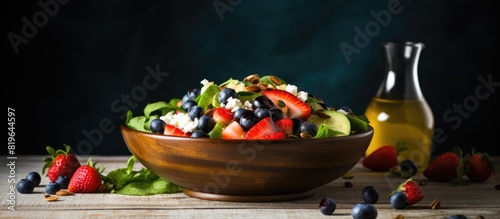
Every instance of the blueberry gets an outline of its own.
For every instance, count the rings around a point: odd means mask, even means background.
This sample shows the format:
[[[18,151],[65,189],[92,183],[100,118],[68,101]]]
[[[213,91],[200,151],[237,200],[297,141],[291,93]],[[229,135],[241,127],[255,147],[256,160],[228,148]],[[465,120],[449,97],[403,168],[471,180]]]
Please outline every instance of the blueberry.
[[[300,125],[299,130],[299,132],[306,132],[310,135],[312,136],[316,136],[318,130],[318,126],[311,122],[305,121]]]
[[[273,121],[277,121],[284,118],[285,117],[283,111],[280,109],[276,108],[272,108],[268,110],[270,111],[269,112],[271,117]]]
[[[362,191],[362,196],[365,202],[367,203],[374,204],[378,201],[379,197],[379,193],[377,189],[373,186],[366,186]]]
[[[199,96],[201,91],[200,90],[195,88],[195,89],[189,91],[183,96],[182,101],[183,103],[187,101],[188,100],[193,100],[197,97]]]
[[[262,95],[257,97],[252,101],[252,106],[254,110],[258,108],[261,108],[270,109],[275,107],[275,104],[267,97]]]
[[[240,120],[239,121],[240,126],[246,131],[247,131],[256,124],[259,120],[251,110],[246,110],[241,116]]]
[[[34,186],[33,182],[27,179],[22,179],[16,184],[16,188],[19,193],[25,194],[32,193],[34,190]]]
[[[192,138],[208,138],[209,136],[208,134],[201,130],[198,130],[194,131],[191,135]]]
[[[213,120],[210,116],[206,115],[204,115],[200,117],[198,121],[198,129],[199,129],[206,133],[210,132],[213,128],[214,128],[215,124]]]
[[[404,159],[406,160],[401,161],[400,165],[400,169],[401,169],[400,173],[403,178],[408,178],[415,175],[418,171],[418,165],[413,161],[409,159]]]
[[[39,185],[41,181],[41,177],[39,173],[37,172],[30,172],[30,174],[29,172],[25,178],[26,179],[32,182],[35,187]]]
[[[299,118],[294,118],[292,119],[293,129],[293,133],[295,134],[299,134],[300,126],[304,121],[303,119]]]
[[[254,114],[259,121],[266,117],[270,116],[270,112],[269,109],[259,107],[254,110]]]
[[[60,189],[67,189],[69,184],[70,178],[68,176],[64,175],[60,175],[60,177],[59,175],[55,181],[58,185],[59,183]]]
[[[193,100],[188,100],[184,102],[183,102],[181,106],[181,107],[185,112],[189,112],[189,111],[193,106],[197,106],[197,103]]]
[[[377,214],[378,214],[377,210],[372,204],[368,203],[356,203],[352,209],[351,214],[354,219],[373,219],[377,218]]]
[[[329,215],[333,214],[333,213],[336,209],[336,202],[331,198],[323,198],[320,203],[319,206],[320,212],[325,215]]]
[[[447,218],[450,219],[466,219],[468,218],[464,215],[460,214],[455,214],[457,215],[452,215],[449,217]]]
[[[218,99],[219,103],[226,103],[227,101],[230,97],[235,98],[237,98],[237,94],[235,90],[230,88],[224,88],[224,89],[220,91],[218,95]]]
[[[50,182],[46,185],[45,189],[46,193],[50,194],[54,194],[61,189],[59,184],[55,182]]]
[[[150,122],[150,129],[153,133],[157,133],[162,134],[164,133],[164,129],[165,129],[166,122],[161,119],[155,119]]]
[[[240,121],[238,120],[242,117],[240,116],[247,110],[244,108],[238,108],[238,109],[234,111],[233,116],[234,120],[238,122]]]
[[[199,118],[203,115],[204,111],[202,107],[196,106],[194,106],[189,110],[188,115],[191,119],[192,121],[193,119],[194,122],[195,118]]]
[[[393,208],[398,209],[402,209],[406,207],[408,203],[408,197],[402,192],[395,192],[395,193],[391,195],[390,199],[390,203]]]

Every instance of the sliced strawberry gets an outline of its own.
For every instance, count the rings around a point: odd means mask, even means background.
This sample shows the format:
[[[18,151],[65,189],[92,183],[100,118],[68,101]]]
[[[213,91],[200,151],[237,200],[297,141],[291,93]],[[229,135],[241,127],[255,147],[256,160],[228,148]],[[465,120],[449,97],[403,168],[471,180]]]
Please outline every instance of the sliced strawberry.
[[[245,139],[264,139],[265,136],[273,134],[280,132],[280,130],[276,127],[275,123],[271,120],[271,117],[265,117],[265,118],[261,120],[247,131],[245,135]]]
[[[165,126],[164,133],[166,135],[185,136],[189,137],[190,135],[190,133],[186,133],[184,132],[179,128],[175,126],[170,124],[166,124]]]
[[[222,134],[222,138],[225,139],[243,139],[245,133],[244,129],[240,126],[238,122],[234,121],[228,125],[228,126],[223,129]]]
[[[285,136],[288,136],[293,134],[293,123],[292,119],[288,118],[284,118],[275,122],[276,127],[283,132],[284,132]]]
[[[311,114],[311,107],[307,104],[299,99],[295,96],[287,91],[275,89],[268,89],[263,91],[262,90],[262,95],[268,97],[278,108],[282,109],[286,117],[291,118],[300,118],[306,120]]]
[[[272,140],[285,139],[286,137],[284,132],[282,131],[272,134],[261,137],[263,138],[261,139]]]
[[[219,107],[214,109],[212,117],[215,122],[220,122],[226,125],[229,125],[233,120],[233,114],[230,110],[223,107]]]

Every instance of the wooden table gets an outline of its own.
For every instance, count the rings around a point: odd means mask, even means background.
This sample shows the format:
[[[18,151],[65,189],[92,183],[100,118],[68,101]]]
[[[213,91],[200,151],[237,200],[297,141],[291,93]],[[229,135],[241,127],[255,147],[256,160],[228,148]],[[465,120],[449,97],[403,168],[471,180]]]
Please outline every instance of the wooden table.
[[[372,185],[379,189],[381,199],[374,205],[378,210],[378,218],[393,218],[398,215],[402,215],[406,218],[444,218],[453,214],[463,214],[470,218],[475,218],[479,215],[489,218],[500,218],[500,190],[495,189],[495,185],[500,184],[500,164],[496,170],[497,174],[483,183],[472,183],[468,185],[452,186],[447,183],[428,182],[423,188],[426,196],[421,202],[401,210],[396,210],[391,207],[387,195],[404,179],[390,176],[386,173],[378,173],[369,171],[358,163],[349,173],[354,177],[350,179],[340,178],[328,184],[317,189],[314,196],[303,200],[280,202],[258,203],[224,202],[201,200],[189,197],[181,193],[144,196],[131,196],[107,193],[77,194],[70,196],[61,196],[58,201],[48,202],[44,200],[44,186],[48,181],[47,177],[42,177],[41,186],[36,187],[34,194],[20,194],[16,191],[14,196],[10,196],[10,186],[16,186],[8,181],[14,177],[16,182],[32,171],[41,172],[43,156],[20,156],[14,160],[4,156],[2,160],[0,180],[1,201],[0,218],[155,218],[328,218],[321,214],[318,208],[320,200],[324,197],[330,197],[336,200],[338,207],[331,218],[352,218],[351,211],[354,204],[363,201],[361,191],[365,186]],[[93,156],[92,159],[107,167],[105,174],[109,171],[119,168],[125,167],[128,156]],[[428,206],[435,198],[439,198],[441,202],[441,208],[433,210]],[[417,181],[426,181],[425,177],[419,174],[413,178]],[[15,201],[15,211],[9,210],[11,201]],[[351,182],[354,187],[345,187],[345,181]],[[85,160],[89,157],[80,157],[79,160]],[[496,162],[500,163],[500,159],[496,156]],[[15,165],[7,165],[15,160]],[[141,164],[136,164],[136,168],[141,168]],[[15,168],[12,172],[11,167]]]

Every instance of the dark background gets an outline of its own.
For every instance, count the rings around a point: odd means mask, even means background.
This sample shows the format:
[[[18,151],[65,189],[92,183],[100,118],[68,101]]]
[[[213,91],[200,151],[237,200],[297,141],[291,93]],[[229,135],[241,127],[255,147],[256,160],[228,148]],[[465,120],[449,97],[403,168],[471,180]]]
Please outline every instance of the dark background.
[[[498,22],[494,16],[499,12],[492,1],[369,1],[362,3],[351,1],[135,1],[105,1],[89,0],[64,2],[49,6],[53,16],[48,15],[36,1],[6,1],[1,8],[2,23],[2,69],[8,107],[16,109],[16,154],[46,154],[45,147],[49,145],[60,149],[63,143],[71,145],[78,154],[108,155],[115,154],[130,154],[122,139],[118,128],[123,119],[124,109],[130,109],[139,115],[146,103],[180,97],[189,89],[201,86],[199,82],[204,78],[219,83],[231,77],[240,79],[255,72],[261,75],[274,74],[293,84],[300,85],[333,106],[349,105],[358,114],[362,114],[380,84],[383,71],[380,43],[386,41],[416,41],[425,43],[418,68],[421,88],[435,115],[436,128],[442,130],[447,138],[434,142],[436,155],[457,146],[467,151],[473,147],[498,155],[498,109],[500,86],[491,87],[488,98],[481,100],[464,116],[459,116],[461,123],[444,118],[445,111],[454,109],[454,105],[473,104],[480,81],[478,77],[500,82],[497,54],[498,48]],[[387,10],[389,2],[399,2],[401,13],[391,14],[390,22],[369,38],[370,42],[356,54],[350,56],[351,62],[347,61],[339,46],[343,42],[354,45],[355,26],[363,30],[367,24],[376,20],[369,12]],[[18,45],[17,54],[7,36],[15,34],[23,38],[24,16],[33,23],[33,17],[39,18],[37,32]],[[143,79],[148,75],[147,66],[169,73],[155,88],[145,89]],[[228,9],[219,17],[213,2]],[[130,95],[131,103],[127,104],[122,99],[122,95]],[[103,122],[110,122],[111,126],[104,129],[99,126]],[[480,93],[488,93],[484,87]],[[43,13],[47,16],[44,24]]]

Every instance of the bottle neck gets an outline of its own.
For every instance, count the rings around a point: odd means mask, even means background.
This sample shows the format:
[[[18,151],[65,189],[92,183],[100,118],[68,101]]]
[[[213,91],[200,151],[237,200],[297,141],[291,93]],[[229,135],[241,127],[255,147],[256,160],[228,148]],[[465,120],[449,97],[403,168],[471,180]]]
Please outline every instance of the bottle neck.
[[[385,99],[406,100],[423,100],[424,98],[421,91],[418,78],[418,62],[421,51],[424,47],[424,44],[420,43],[404,42],[406,43],[389,43],[391,42],[382,44],[382,50],[385,63],[385,76],[376,96],[379,98]]]

